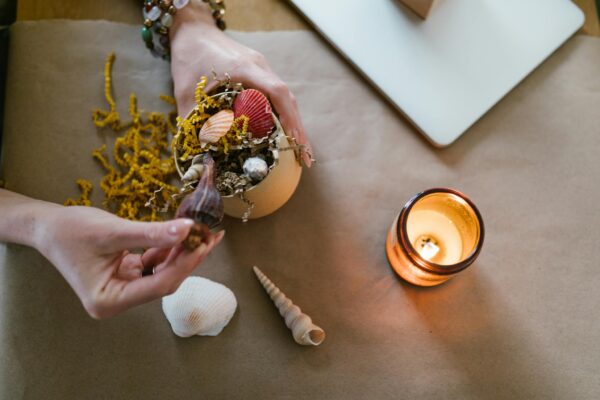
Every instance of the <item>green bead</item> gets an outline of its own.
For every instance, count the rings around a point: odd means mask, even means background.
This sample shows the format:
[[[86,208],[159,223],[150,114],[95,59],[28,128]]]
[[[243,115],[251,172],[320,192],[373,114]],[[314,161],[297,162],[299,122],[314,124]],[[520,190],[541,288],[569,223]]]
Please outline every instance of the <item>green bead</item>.
[[[147,27],[143,26],[141,30],[142,39],[147,43],[150,42],[152,42],[152,34],[151,30]]]

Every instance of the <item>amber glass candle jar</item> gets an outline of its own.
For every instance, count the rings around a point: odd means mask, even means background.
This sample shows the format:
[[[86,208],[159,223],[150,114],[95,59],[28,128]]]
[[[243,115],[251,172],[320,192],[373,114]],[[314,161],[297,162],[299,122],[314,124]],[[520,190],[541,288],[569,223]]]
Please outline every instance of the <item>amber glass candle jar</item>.
[[[386,249],[389,262],[397,274],[410,283],[421,286],[433,286],[443,283],[473,263],[481,250],[484,238],[484,226],[480,213],[472,201],[459,191],[447,188],[436,188],[427,190],[416,195],[408,201],[392,225],[387,236]]]

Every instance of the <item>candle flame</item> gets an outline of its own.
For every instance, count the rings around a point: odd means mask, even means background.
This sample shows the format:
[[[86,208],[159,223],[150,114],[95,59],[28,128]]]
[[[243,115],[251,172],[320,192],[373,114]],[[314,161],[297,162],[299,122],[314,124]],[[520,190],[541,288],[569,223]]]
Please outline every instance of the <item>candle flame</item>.
[[[422,245],[419,252],[421,256],[425,259],[429,261],[433,259],[440,251],[440,247],[431,241],[427,241],[422,244]]]

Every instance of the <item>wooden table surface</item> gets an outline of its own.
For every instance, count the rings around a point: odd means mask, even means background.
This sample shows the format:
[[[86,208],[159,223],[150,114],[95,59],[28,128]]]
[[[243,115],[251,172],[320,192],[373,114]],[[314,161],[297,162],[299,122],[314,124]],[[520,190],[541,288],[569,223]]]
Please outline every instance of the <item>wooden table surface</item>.
[[[141,18],[139,5],[140,1],[128,0],[113,0],[93,1],[71,0],[19,0],[17,10],[17,20],[30,20],[60,18],[79,19],[103,19],[131,23],[139,23]],[[285,0],[226,0],[227,7],[227,15],[226,20],[230,28],[244,31],[267,30],[308,29],[308,25],[294,11]],[[573,0],[585,12],[586,20],[581,32],[595,36],[600,36],[600,25],[595,0]]]
[[[111,0],[95,1],[73,0],[18,0],[17,15],[17,20],[32,20],[54,18],[85,19],[102,19],[130,23],[141,23],[141,0]],[[229,28],[242,31],[308,29],[308,25],[303,20],[284,0],[225,0],[227,8],[226,21]]]

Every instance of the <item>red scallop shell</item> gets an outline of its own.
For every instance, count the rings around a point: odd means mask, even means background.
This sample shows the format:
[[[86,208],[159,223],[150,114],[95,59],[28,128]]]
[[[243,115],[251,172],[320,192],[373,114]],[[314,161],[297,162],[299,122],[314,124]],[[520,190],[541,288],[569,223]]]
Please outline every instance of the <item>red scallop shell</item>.
[[[271,106],[269,101],[266,96],[259,91],[254,89],[245,89],[236,98],[233,104],[234,117],[237,118],[245,114],[249,119],[249,125],[248,130],[252,133],[251,138],[260,138],[266,136],[271,133],[275,124],[273,119]]]

